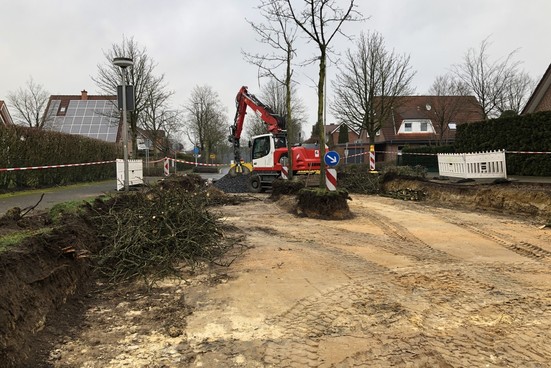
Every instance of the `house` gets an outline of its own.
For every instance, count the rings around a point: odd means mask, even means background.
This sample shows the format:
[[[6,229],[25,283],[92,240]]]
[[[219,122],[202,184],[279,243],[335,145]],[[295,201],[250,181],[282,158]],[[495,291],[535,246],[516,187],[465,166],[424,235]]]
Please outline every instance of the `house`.
[[[117,95],[104,96],[94,95],[88,95],[87,91],[83,90],[80,95],[52,95],[49,100],[44,115],[45,120],[43,129],[62,132],[70,134],[76,134],[113,143],[121,141],[120,114],[117,105]]]
[[[537,112],[546,111],[551,111],[551,63],[545,73],[533,92],[524,108],[521,113],[523,115]]]
[[[0,126],[5,126],[12,125],[14,124],[8,109],[7,106],[4,101],[0,100]]]
[[[326,141],[329,146],[332,146],[339,143],[339,137],[341,129],[345,129],[347,132],[347,142],[356,142],[360,140],[361,132],[357,127],[344,123],[339,124],[333,124],[325,125],[325,129]]]
[[[461,124],[479,121],[483,120],[482,110],[474,96],[403,96],[396,104],[389,115],[383,123],[375,138],[376,161],[395,161],[404,146],[421,146],[453,143],[457,126]],[[370,140],[366,130],[358,133],[357,139],[351,140],[346,144],[336,144],[334,149],[346,158],[346,162],[358,163],[367,161],[365,154],[369,152]]]

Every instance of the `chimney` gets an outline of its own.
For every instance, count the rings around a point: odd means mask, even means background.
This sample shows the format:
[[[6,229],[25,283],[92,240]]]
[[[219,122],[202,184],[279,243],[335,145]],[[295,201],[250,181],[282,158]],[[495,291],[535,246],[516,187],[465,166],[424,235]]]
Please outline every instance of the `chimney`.
[[[86,90],[82,90],[81,93],[81,100],[86,100],[88,99],[88,95]]]

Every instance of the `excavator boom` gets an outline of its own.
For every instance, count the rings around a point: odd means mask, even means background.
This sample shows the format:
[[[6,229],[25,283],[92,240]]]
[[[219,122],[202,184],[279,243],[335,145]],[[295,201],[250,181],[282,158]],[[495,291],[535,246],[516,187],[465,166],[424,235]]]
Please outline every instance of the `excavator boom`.
[[[243,128],[247,107],[253,110],[258,117],[267,125],[268,132],[275,134],[281,134],[285,129],[285,118],[275,113],[269,106],[264,104],[253,95],[249,93],[247,87],[243,85],[236,96],[236,113],[234,119],[234,123],[230,129],[229,141],[233,143],[234,151],[234,156],[236,165],[240,165],[241,160],[240,153],[240,140]]]

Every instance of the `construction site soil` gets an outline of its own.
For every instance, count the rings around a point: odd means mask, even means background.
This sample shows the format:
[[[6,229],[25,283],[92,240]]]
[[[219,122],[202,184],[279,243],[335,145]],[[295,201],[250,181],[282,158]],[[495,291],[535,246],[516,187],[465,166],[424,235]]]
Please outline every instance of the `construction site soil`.
[[[349,208],[353,218],[338,221],[309,218],[296,213],[296,198],[288,195],[275,200],[267,194],[227,194],[242,197],[236,204],[212,208],[227,226],[228,235],[242,238],[243,247],[227,254],[230,266],[207,265],[192,271],[183,266],[179,278],[167,278],[147,289],[142,282],[107,287],[91,273],[89,256],[99,245],[85,220],[68,216],[64,226],[26,240],[17,248],[0,253],[0,360],[2,366],[25,367],[414,367],[550,367],[551,356],[551,232],[551,186],[513,183],[489,184],[437,182],[398,178],[384,183],[385,193],[402,193],[402,199],[419,199],[423,201],[408,201],[383,196],[350,194]],[[44,214],[17,220],[7,215],[0,220],[0,235],[52,226]]]

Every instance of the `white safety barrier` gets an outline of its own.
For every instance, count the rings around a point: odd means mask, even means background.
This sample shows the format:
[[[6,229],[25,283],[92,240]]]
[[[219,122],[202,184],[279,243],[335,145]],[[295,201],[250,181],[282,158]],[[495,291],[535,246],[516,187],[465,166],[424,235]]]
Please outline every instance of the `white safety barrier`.
[[[128,160],[129,182],[129,186],[140,185],[144,183],[143,178],[143,165],[142,160]],[[117,181],[117,191],[118,191],[124,188],[124,159],[116,159]]]
[[[437,154],[438,158],[439,176],[455,177],[468,179],[487,178],[507,178],[506,165],[505,150],[499,151],[473,153],[447,154]]]

